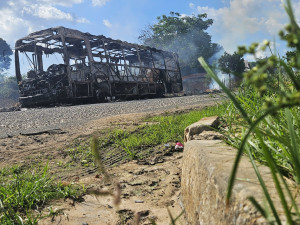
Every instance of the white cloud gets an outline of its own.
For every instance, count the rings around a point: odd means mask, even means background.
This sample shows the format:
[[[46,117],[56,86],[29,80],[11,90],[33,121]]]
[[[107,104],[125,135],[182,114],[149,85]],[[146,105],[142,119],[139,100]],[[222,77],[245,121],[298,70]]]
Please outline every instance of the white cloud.
[[[22,36],[33,30],[33,24],[32,24],[28,21],[21,18],[16,17],[14,12],[8,9],[2,9],[0,15],[0,21],[1,37],[8,41],[8,43],[12,46],[10,47],[14,47],[13,45],[16,39],[21,37]]]
[[[284,25],[285,24],[281,22],[275,18],[268,18],[265,22],[266,28],[269,34],[275,35],[277,34],[279,30],[283,29]]]
[[[195,4],[193,3],[189,3],[189,7],[193,9],[195,6]]]
[[[76,19],[76,22],[79,23],[90,23],[90,21],[88,19],[84,18],[80,18]]]
[[[73,16],[69,13],[66,13],[52,6],[37,5],[33,5],[30,7],[25,7],[23,12],[30,13],[34,16],[44,19],[49,20],[61,20],[74,21],[74,20]]]
[[[207,13],[209,18],[215,19],[212,28],[212,35],[217,37],[219,39],[219,43],[223,46],[225,50],[231,53],[236,50],[238,45],[245,44],[245,40],[251,36],[257,35],[259,33],[268,35],[272,39],[284,25],[287,21],[287,17],[285,13],[280,0],[267,0],[269,1],[261,0],[231,0],[228,7],[225,7],[217,9],[209,7],[197,6],[197,13]],[[293,7],[296,9],[300,7],[300,3],[297,3],[297,7]]]
[[[37,1],[39,2],[37,3],[44,4],[42,3],[54,5],[67,6],[71,6],[75,4],[79,4],[85,1],[83,0],[39,0],[41,1]]]
[[[92,0],[93,7],[94,6],[103,6],[108,2],[111,0]]]
[[[206,6],[206,7],[197,6],[197,9],[198,13],[202,14],[204,13],[208,14],[208,17],[213,19],[217,19],[220,15],[221,16],[224,10],[222,9],[217,9],[219,10],[212,8],[210,8]]]
[[[106,27],[111,28],[112,26],[112,24],[108,21],[110,20],[105,19],[104,18],[103,23]]]
[[[0,0],[0,23],[1,37],[5,39],[9,43],[13,46],[16,40],[27,35],[29,33],[38,30],[46,28],[51,24],[51,21],[59,21],[75,23],[90,23],[86,18],[78,17],[74,14],[70,13],[66,7],[70,7],[75,4],[79,4],[85,1],[83,0],[16,0],[5,0],[7,1]],[[61,8],[57,8],[57,6],[61,6]]]

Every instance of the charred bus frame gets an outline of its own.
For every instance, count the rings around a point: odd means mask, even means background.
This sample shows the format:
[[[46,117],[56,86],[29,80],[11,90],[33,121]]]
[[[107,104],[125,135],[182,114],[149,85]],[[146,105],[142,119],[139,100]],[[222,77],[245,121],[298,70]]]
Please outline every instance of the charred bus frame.
[[[62,27],[57,27],[35,32],[17,41],[15,48],[15,63],[16,75],[19,86],[20,102],[23,106],[35,106],[40,104],[44,104],[74,101],[77,99],[90,99],[99,101],[103,101],[108,98],[116,98],[139,97],[145,95],[153,95],[160,96],[166,93],[180,92],[182,89],[182,81],[177,54],[152,48],[145,46],[114,40],[101,35],[93,35],[75,30]],[[62,55],[63,63],[51,65],[44,71],[43,57],[56,53]],[[20,63],[20,53],[24,53],[32,69],[26,73],[27,77],[23,78],[21,74]]]

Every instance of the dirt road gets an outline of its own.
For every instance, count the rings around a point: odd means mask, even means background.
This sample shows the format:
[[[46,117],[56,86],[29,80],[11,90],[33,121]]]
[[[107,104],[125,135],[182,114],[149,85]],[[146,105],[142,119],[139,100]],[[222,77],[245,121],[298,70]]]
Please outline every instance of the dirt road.
[[[0,113],[0,138],[4,138],[10,136],[14,136],[22,134],[33,134],[46,131],[60,129],[62,130],[81,126],[89,121],[102,118],[123,114],[140,113],[145,112],[149,113],[186,107],[192,107],[198,105],[207,105],[216,102],[219,98],[215,95],[197,95],[193,96],[189,96],[141,100],[95,104],[48,108],[24,109],[22,111],[8,112],[4,112]]]

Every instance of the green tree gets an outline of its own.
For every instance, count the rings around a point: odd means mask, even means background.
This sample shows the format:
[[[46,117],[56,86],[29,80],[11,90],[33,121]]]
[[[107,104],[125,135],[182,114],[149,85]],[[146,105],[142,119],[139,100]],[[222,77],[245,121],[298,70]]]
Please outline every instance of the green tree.
[[[18,99],[18,87],[16,77],[4,77],[4,79],[0,84],[0,98],[6,98],[16,100]]]
[[[11,59],[10,57],[13,53],[10,47],[7,43],[6,41],[1,38],[0,39],[0,73],[1,73],[5,70],[9,69],[11,61]]]
[[[15,77],[9,77],[5,75],[5,71],[9,69],[10,67],[11,62],[11,58],[10,57],[13,53],[10,47],[7,43],[6,41],[1,38],[0,39],[0,107],[8,107],[13,105],[17,102],[18,98],[18,88],[17,81]]]
[[[230,75],[231,74],[239,74],[243,73],[245,69],[244,57],[236,52],[235,51],[232,55],[226,52],[224,52],[224,54],[219,58],[218,62],[220,70],[225,73]]]
[[[3,73],[2,75],[0,72],[0,83],[3,82],[5,77]]]
[[[229,86],[231,89],[232,85],[231,74],[235,75],[233,81],[234,79],[234,84],[238,85],[238,84],[242,77],[239,75],[243,73],[245,69],[245,65],[244,61],[243,56],[235,52],[232,55],[226,52],[224,52],[224,54],[218,59],[219,68],[222,72],[228,74],[229,76]]]
[[[298,58],[298,54],[296,50],[292,51],[287,51],[283,57],[290,66],[295,66],[297,64]]]
[[[190,16],[183,16],[179,13],[170,12],[170,16],[164,15],[157,17],[157,23],[148,26],[148,28],[142,31],[139,37],[143,44],[163,50],[176,52],[179,55],[180,65],[182,69],[186,73],[190,73],[193,71],[197,72],[204,71],[196,59],[201,55],[204,59],[208,60],[222,48],[219,45],[211,42],[211,36],[206,31],[213,23],[213,19],[206,19],[208,14],[202,14]]]
[[[19,94],[18,91],[18,87],[16,77],[14,77],[0,76],[0,108],[3,107],[11,107],[15,105],[18,101]],[[1,79],[2,77],[2,81]]]
[[[300,53],[296,50],[292,51],[287,51],[283,57],[286,61],[288,65],[295,68],[294,70],[295,72],[295,79],[297,79],[299,83],[300,81],[300,73],[299,69],[300,61],[299,63],[300,57],[298,56]]]

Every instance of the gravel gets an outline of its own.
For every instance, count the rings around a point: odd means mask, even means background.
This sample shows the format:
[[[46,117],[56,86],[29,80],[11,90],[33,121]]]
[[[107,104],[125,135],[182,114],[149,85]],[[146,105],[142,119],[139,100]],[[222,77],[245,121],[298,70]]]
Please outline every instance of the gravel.
[[[0,138],[4,138],[21,134],[30,134],[60,129],[64,129],[79,126],[89,121],[110,116],[133,113],[150,112],[173,109],[181,107],[185,107],[195,105],[206,105],[215,102],[220,98],[209,95],[195,95],[193,96],[188,96],[167,98],[140,100],[121,102],[117,102],[94,104],[87,105],[67,106],[51,108],[22,109],[22,111],[6,112],[0,113]]]

